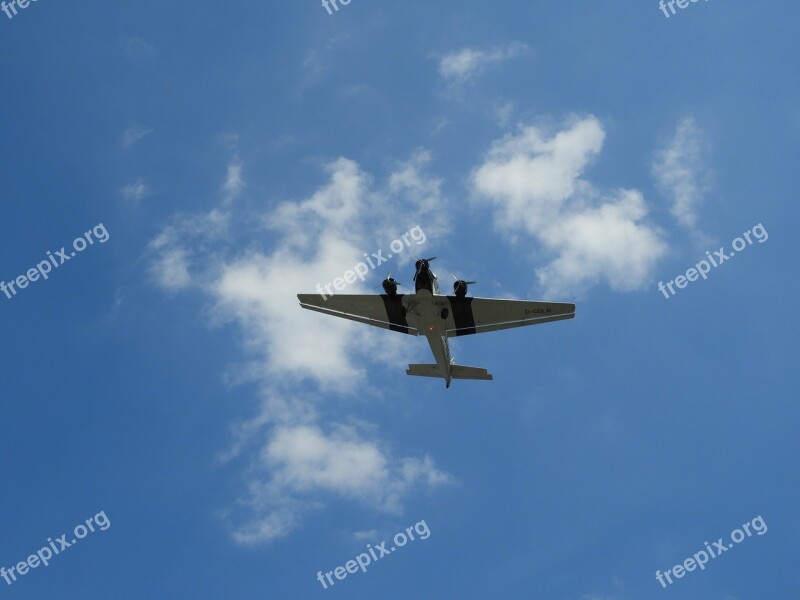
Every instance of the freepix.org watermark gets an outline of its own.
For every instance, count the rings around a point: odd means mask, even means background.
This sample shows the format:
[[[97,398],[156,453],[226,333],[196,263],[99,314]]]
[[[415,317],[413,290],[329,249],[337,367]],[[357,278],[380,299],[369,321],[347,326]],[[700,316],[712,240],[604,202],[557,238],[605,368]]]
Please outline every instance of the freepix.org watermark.
[[[8,3],[4,0],[0,4],[0,8],[6,15],[10,19],[11,19],[18,14],[17,8],[22,9],[27,9],[31,2],[36,2],[39,0],[10,0]]]
[[[351,269],[346,271],[342,277],[338,277],[325,285],[317,284],[316,289],[322,296],[323,300],[327,300],[327,297],[336,294],[333,290],[337,291],[343,291],[347,283],[354,283],[357,278],[363,282],[370,269],[367,265],[373,270],[393,257],[391,253],[384,257],[382,249],[370,255],[363,255],[367,262],[360,262]],[[392,253],[397,254],[411,246],[411,241],[415,242],[417,246],[424,244],[427,239],[426,235],[420,226],[416,226],[390,243],[389,247]]]
[[[657,570],[655,577],[664,589],[668,587],[665,578],[669,585],[673,583],[672,576],[680,580],[688,572],[694,571],[698,567],[704,571],[709,560],[718,557],[746,539],[753,536],[753,532],[760,536],[766,533],[768,528],[760,514],[749,523],[745,523],[742,528],[733,530],[730,536],[731,542],[726,545],[722,537],[711,545],[704,541],[705,550],[700,550],[681,564],[675,566],[663,573]]]
[[[700,0],[659,0],[659,8],[664,14],[666,18],[676,14],[675,5],[682,10],[687,8],[690,4],[698,2]],[[668,7],[671,13],[667,11]]]
[[[329,15],[333,15],[334,13],[339,11],[339,7],[337,4],[337,0],[322,0],[322,5],[327,11]],[[350,4],[351,0],[338,0],[339,4],[346,6]],[[333,11],[331,8],[332,5]]]
[[[668,299],[677,293],[673,285],[680,289],[687,287],[688,283],[696,281],[700,277],[707,279],[712,267],[716,268],[735,256],[736,252],[740,252],[754,243],[753,235],[760,244],[767,241],[769,236],[763,225],[760,223],[732,241],[733,252],[726,253],[723,246],[713,253],[706,251],[706,259],[702,260],[693,267],[687,270],[686,275],[680,275],[665,284],[661,280],[658,284],[658,289],[663,293],[664,297]]]
[[[39,263],[24,274],[9,282],[0,281],[0,291],[10,300],[21,290],[26,288],[30,283],[35,282],[41,278],[46,280],[51,272],[68,261],[97,241],[102,244],[108,241],[110,236],[104,225],[100,223],[73,241],[72,248],[75,249],[69,253],[65,246],[55,253],[47,252],[47,258]]]
[[[0,575],[9,586],[16,582],[18,576],[22,577],[40,566],[49,567],[50,560],[67,549],[77,544],[79,540],[83,539],[98,530],[103,531],[107,530],[111,525],[110,521],[103,510],[93,517],[78,525],[73,530],[73,536],[71,540],[67,540],[68,534],[64,534],[55,540],[47,538],[48,544],[26,559],[9,568],[0,565]]]
[[[361,553],[353,560],[349,560],[345,564],[325,573],[318,571],[317,579],[325,590],[334,585],[334,577],[338,580],[344,580],[348,574],[356,574],[360,568],[364,573],[370,564],[404,546],[410,541],[415,541],[414,532],[418,535],[420,540],[426,540],[430,535],[430,531],[424,519],[413,526],[397,533],[392,540],[394,545],[387,549],[386,540],[374,546],[367,544],[367,552]]]

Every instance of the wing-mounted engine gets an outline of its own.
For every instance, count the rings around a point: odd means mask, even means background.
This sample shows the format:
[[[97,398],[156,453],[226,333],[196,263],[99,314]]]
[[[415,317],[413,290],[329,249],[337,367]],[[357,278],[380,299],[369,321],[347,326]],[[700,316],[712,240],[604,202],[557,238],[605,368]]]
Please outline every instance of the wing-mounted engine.
[[[397,296],[398,286],[402,285],[401,283],[396,281],[389,272],[387,276],[383,281],[381,285],[386,295],[393,297]],[[379,286],[375,286],[376,290]]]
[[[397,290],[399,283],[393,278],[389,275],[386,279],[383,280],[382,285],[384,291],[388,296],[393,297],[397,295]]]
[[[468,286],[478,282],[472,281],[467,281],[459,279],[454,275],[451,274],[455,281],[454,282],[453,287],[454,295],[458,298],[463,298],[467,296],[468,290]]]

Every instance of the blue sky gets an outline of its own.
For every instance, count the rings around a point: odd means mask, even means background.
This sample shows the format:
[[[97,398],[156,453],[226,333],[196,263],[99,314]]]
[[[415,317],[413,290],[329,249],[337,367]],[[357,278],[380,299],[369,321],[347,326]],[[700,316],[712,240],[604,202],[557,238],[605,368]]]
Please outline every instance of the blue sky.
[[[800,95],[795,3],[697,2],[666,18],[656,2],[352,3],[330,16],[319,3],[58,3],[40,0],[9,19],[0,12],[0,78],[6,98],[0,126],[3,234],[0,238],[0,280],[9,283],[101,223],[109,235],[0,303],[3,345],[0,438],[0,566],[8,569],[102,511],[111,523],[0,590],[7,598],[532,598],[573,600],[789,598],[800,591],[795,560],[800,533],[795,390],[795,276]],[[430,360],[426,342],[301,311],[295,296],[335,277],[417,225],[427,238],[345,291],[371,294],[388,271],[410,286],[414,256],[439,256],[433,267],[446,287],[451,273],[480,282],[469,290],[479,296],[577,302],[575,320],[454,340],[456,361],[490,369],[493,383],[407,378],[406,364]],[[431,533],[324,590],[315,573],[329,571],[423,520]],[[663,589],[655,577],[760,515],[768,528]],[[657,289],[760,224],[767,235],[668,299]]]

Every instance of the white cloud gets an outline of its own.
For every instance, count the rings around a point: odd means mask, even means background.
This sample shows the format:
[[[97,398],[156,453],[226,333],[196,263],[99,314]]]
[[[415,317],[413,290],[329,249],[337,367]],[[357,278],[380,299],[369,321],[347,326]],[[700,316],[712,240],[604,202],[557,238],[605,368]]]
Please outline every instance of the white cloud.
[[[136,208],[141,201],[141,200],[150,195],[150,190],[141,178],[134,183],[124,186],[120,191],[121,194],[124,200]]]
[[[621,190],[605,198],[598,208],[588,208],[565,215],[549,226],[542,229],[540,238],[547,248],[556,252],[557,258],[545,267],[536,270],[541,284],[553,294],[568,294],[605,280],[613,290],[625,292],[638,289],[646,282],[658,259],[663,255],[666,248],[655,228],[642,223],[647,211],[643,196],[637,190]]]
[[[354,386],[365,374],[356,360],[354,342],[369,343],[369,333],[375,334],[362,328],[356,329],[348,322],[318,315],[300,309],[296,295],[299,291],[315,292],[309,276],[309,265],[284,251],[270,256],[254,254],[224,265],[220,278],[213,286],[218,311],[228,318],[236,320],[245,336],[248,347],[260,349],[264,353],[263,376],[282,378],[314,378],[322,385],[331,385],[340,390]],[[344,272],[340,265],[358,251],[340,240],[326,236],[328,240],[322,242],[316,265],[311,266],[319,281],[329,281],[328,273]],[[367,292],[357,281],[350,293]]]
[[[314,425],[320,418],[312,401],[308,396],[300,397],[293,393],[283,390],[279,390],[263,385],[261,392],[261,405],[259,413],[247,419],[243,419],[235,423],[232,427],[234,442],[230,449],[218,456],[219,461],[224,464],[240,456],[246,448],[256,442],[262,441],[264,432],[272,425]]]
[[[237,325],[249,353],[257,358],[246,370],[261,386],[261,410],[250,419],[235,424],[233,446],[219,457],[225,463],[260,448],[249,472],[248,483],[240,502],[247,514],[231,517],[235,540],[246,545],[267,542],[287,535],[302,522],[305,512],[321,508],[328,498],[340,498],[368,506],[377,512],[400,512],[403,498],[418,485],[434,486],[450,480],[428,458],[402,457],[386,450],[384,443],[358,429],[332,420],[323,428],[314,395],[299,395],[294,392],[300,380],[311,379],[327,394],[365,389],[365,367],[380,363],[396,364],[406,358],[414,339],[301,310],[295,294],[315,291],[316,283],[327,283],[361,261],[364,253],[377,250],[416,224],[421,224],[429,238],[447,227],[439,181],[423,173],[430,156],[420,151],[407,162],[398,165],[380,186],[353,161],[341,157],[327,165],[327,180],[306,199],[284,202],[261,215],[238,214],[229,201],[245,187],[238,160],[231,161],[221,191],[221,207],[204,214],[178,217],[151,242],[152,269],[160,286],[170,291],[194,286],[213,302],[212,323],[227,322]],[[242,226],[236,239],[222,233],[239,223],[260,223],[274,231],[269,249],[248,240]],[[358,281],[347,289],[347,293],[370,293],[369,285]],[[252,232],[257,240],[263,237],[263,230]],[[383,272],[371,276],[378,281]]]
[[[318,427],[301,426],[278,429],[263,451],[263,462],[273,473],[273,477],[283,485],[300,492],[318,489],[328,490],[343,495],[350,495],[383,503],[387,501],[391,478],[387,470],[388,460],[375,444],[360,439],[356,432],[344,429],[326,436]]]
[[[187,258],[188,253],[183,248],[170,248],[159,254],[152,266],[151,271],[161,287],[169,291],[175,291],[183,289],[189,286],[191,282]]]
[[[354,427],[336,425],[329,434],[314,425],[278,426],[262,450],[260,464],[265,478],[249,488],[249,494],[244,503],[253,509],[255,517],[235,532],[235,538],[241,543],[250,544],[270,541],[285,535],[300,521],[303,512],[312,507],[320,507],[320,499],[329,496],[352,500],[375,511],[396,514],[402,513],[402,498],[415,486],[421,483],[432,485],[449,482],[450,478],[436,469],[428,456],[421,460],[411,458],[397,459],[387,453],[380,441],[366,440]]]
[[[317,284],[325,285],[364,259],[363,255],[386,245],[410,227],[422,222],[428,238],[445,227],[438,181],[428,178],[421,171],[426,155],[415,155],[412,161],[397,166],[384,185],[379,187],[351,160],[340,158],[327,165],[329,180],[305,200],[282,203],[263,218],[264,223],[279,235],[271,252],[254,251],[224,262],[211,288],[220,316],[239,323],[249,346],[264,353],[263,378],[313,378],[321,385],[350,390],[362,381],[365,373],[363,364],[374,352],[386,365],[400,357],[409,340],[399,336],[393,336],[352,323],[300,310],[296,295],[303,291],[315,293]],[[358,281],[348,286],[347,293],[372,293],[369,284]],[[380,279],[390,267],[384,266],[371,276],[371,283]],[[414,225],[398,227],[403,221]]]
[[[440,59],[439,66],[440,75],[449,83],[459,85],[473,81],[484,69],[493,64],[499,64],[528,50],[528,46],[522,43],[514,42],[503,47],[490,50],[481,50],[466,48],[446,54]]]
[[[524,233],[534,238],[554,257],[549,264],[537,270],[537,276],[547,293],[555,296],[579,294],[592,285],[604,282],[619,292],[640,289],[646,282],[656,261],[667,251],[659,230],[646,222],[647,208],[640,191],[623,189],[602,193],[582,177],[584,170],[602,150],[605,134],[597,118],[587,117],[573,122],[554,135],[548,137],[539,127],[529,126],[494,143],[485,160],[473,173],[472,181],[478,201],[493,207],[496,225],[509,235]]]
[[[230,213],[216,208],[206,213],[194,215],[183,215],[173,219],[173,223],[164,227],[156,238],[150,242],[149,249],[153,257],[150,267],[150,273],[157,285],[170,292],[174,292],[188,288],[193,285],[198,286],[207,284],[213,269],[213,247],[221,245],[228,232]]]
[[[317,244],[324,232],[329,232],[328,240],[349,239],[363,239],[362,218],[367,209],[368,189],[372,181],[351,159],[339,158],[325,168],[329,175],[329,180],[308,199],[298,202],[284,202],[272,213],[268,216],[268,222],[273,229],[285,232],[284,241],[288,249],[309,249]]]
[[[672,202],[672,214],[682,225],[693,230],[697,224],[697,208],[702,203],[704,195],[708,188],[709,175],[704,163],[705,154],[704,150],[705,142],[703,133],[692,118],[685,118],[678,124],[675,134],[665,148],[658,152],[652,166],[653,173],[662,191],[669,196]]]

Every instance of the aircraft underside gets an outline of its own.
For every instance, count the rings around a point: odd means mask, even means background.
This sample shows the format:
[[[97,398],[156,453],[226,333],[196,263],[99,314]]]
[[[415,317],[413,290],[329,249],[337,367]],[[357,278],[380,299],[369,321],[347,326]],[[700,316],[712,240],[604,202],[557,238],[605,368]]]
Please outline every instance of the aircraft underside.
[[[398,283],[390,277],[383,281],[384,294],[348,295],[297,294],[302,308],[409,335],[426,337],[435,360],[434,364],[409,364],[406,374],[415,376],[443,378],[448,388],[453,379],[492,380],[493,376],[484,368],[457,365],[452,357],[448,341],[452,337],[462,336],[574,318],[575,304],[467,297],[468,285],[474,283],[456,279],[453,295],[440,295],[437,278],[429,268],[430,258],[417,261],[415,278],[415,294],[397,294]]]

